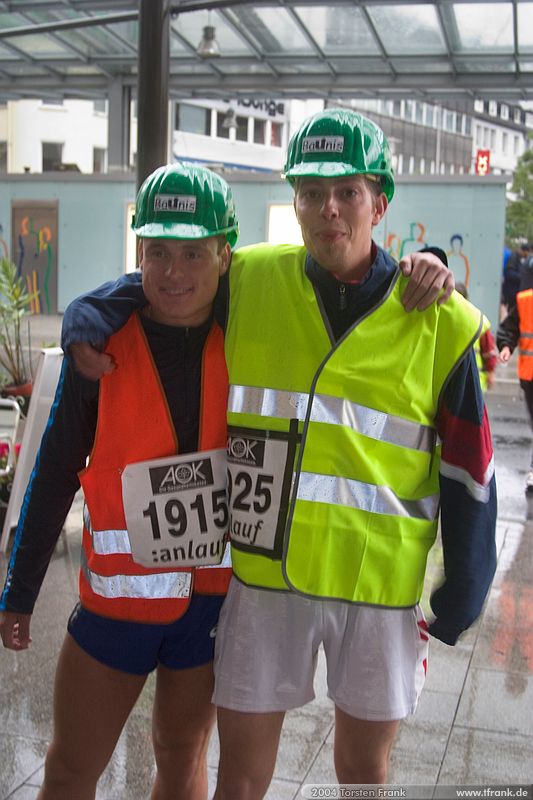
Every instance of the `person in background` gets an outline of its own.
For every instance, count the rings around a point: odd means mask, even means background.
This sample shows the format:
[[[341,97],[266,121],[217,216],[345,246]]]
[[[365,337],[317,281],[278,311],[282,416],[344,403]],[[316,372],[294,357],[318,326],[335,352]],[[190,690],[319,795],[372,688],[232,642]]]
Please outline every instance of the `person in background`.
[[[145,304],[142,311],[129,314],[126,325],[108,341],[108,351],[121,367],[102,378],[100,385],[86,381],[65,360],[49,422],[24,501],[0,605],[0,632],[5,648],[18,651],[29,648],[32,611],[67,513],[81,482],[85,497],[79,603],[71,615],[56,671],[53,738],[46,757],[40,800],[90,800],[95,797],[97,782],[111,756],[124,725],[150,673],[156,671],[152,737],[157,768],[151,800],[204,800],[207,796],[206,752],[216,713],[212,703],[214,634],[231,573],[229,558],[223,561],[228,517],[226,501],[226,417],[228,382],[222,330],[213,315],[213,302],[239,232],[231,190],[222,178],[204,168],[173,165],[156,170],[138,191],[133,228],[138,237],[138,253]],[[196,476],[192,499],[185,490],[192,470]],[[212,544],[206,556],[200,550],[207,538]],[[164,533],[165,516],[174,533]],[[181,546],[187,528],[187,554]]]
[[[504,315],[508,314],[510,310],[515,304],[515,297],[520,288],[523,269],[529,258],[532,248],[530,244],[526,242],[520,245],[517,250],[512,252],[507,261],[504,268],[501,292],[501,302],[504,307]]]
[[[515,302],[510,306],[508,314],[500,323],[497,333],[496,341],[500,354],[500,361],[504,364],[508,363],[515,348],[519,346],[517,368],[520,384],[523,391],[531,427],[533,432],[533,266],[527,265],[522,272],[520,289],[515,298]],[[533,495],[533,447],[529,467],[526,477],[525,491],[528,496]]]
[[[495,372],[498,361],[498,353],[495,341],[490,328],[490,322],[483,314],[483,321],[481,334],[474,346],[475,355],[480,377],[480,384],[483,392],[492,387],[495,379]],[[445,266],[449,266],[447,256],[444,250],[437,246],[427,246],[418,251],[424,253],[432,253],[440,259]],[[464,283],[457,282],[455,288],[465,299],[469,300],[467,288]]]
[[[457,294],[416,314],[405,314],[405,281],[396,263],[372,241],[373,228],[382,220],[395,191],[390,151],[382,130],[356,111],[329,109],[305,121],[290,143],[284,175],[294,189],[294,205],[305,245],[256,245],[234,252],[229,273],[229,314],[225,348],[230,376],[228,458],[233,576],[217,639],[215,693],[220,741],[220,761],[216,799],[249,800],[263,797],[271,781],[285,712],[311,700],[318,647],[323,642],[327,658],[329,694],[335,705],[335,768],[340,783],[384,783],[399,721],[414,712],[424,679],[429,634],[451,645],[479,614],[494,571],[496,502],[491,439],[472,347],[481,327],[481,315]],[[65,313],[63,344],[85,369],[89,357],[93,377],[114,366],[108,355],[91,352],[90,341],[100,342],[121,324],[124,302],[144,303],[132,276],[76,301]],[[419,606],[427,553],[435,538],[440,507],[446,580],[432,594],[433,618],[427,626]],[[416,273],[422,264],[439,262],[433,255],[416,253],[408,258]],[[425,274],[423,296],[436,279]],[[421,306],[412,295],[406,306]]]

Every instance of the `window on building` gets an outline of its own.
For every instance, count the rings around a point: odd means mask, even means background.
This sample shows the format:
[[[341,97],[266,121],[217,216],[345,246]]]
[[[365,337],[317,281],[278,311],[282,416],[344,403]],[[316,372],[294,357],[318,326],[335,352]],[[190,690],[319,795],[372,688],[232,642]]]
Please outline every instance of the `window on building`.
[[[217,112],[216,116],[217,122],[217,137],[222,138],[229,139],[229,128],[225,124],[226,114],[223,112]]]
[[[514,111],[513,118],[515,123],[520,124],[522,121],[522,117],[521,110],[519,109],[515,109]]]
[[[94,112],[103,114],[107,113],[107,101],[104,99],[98,99],[94,101],[93,102],[93,106]]]
[[[62,98],[58,99],[53,98],[43,99],[42,104],[46,106],[62,106],[64,105],[64,101]]]
[[[490,102],[489,100],[488,111],[489,115],[494,116],[498,115],[497,114],[497,102],[493,100],[491,100]]]
[[[422,158],[420,159],[419,172],[421,174],[425,174],[426,169],[425,160],[426,159]]]
[[[435,172],[435,161],[433,160],[431,160],[430,165],[430,174],[432,174],[432,176]]]
[[[496,130],[492,129],[491,131],[490,129],[490,149],[494,151],[496,148]]]
[[[514,144],[513,151],[515,156],[519,156],[521,154],[520,149],[520,138],[517,134],[514,137]]]
[[[42,142],[42,171],[44,172],[57,170],[62,162],[63,143],[49,142]]]
[[[209,136],[210,134],[210,109],[183,103],[184,104],[176,104],[175,113],[175,130]],[[223,114],[218,116],[223,119]]]
[[[4,173],[7,172],[7,141],[0,141],[0,172]]]
[[[425,111],[425,123],[427,126],[434,127],[435,123],[435,106],[426,106]]]
[[[462,134],[463,130],[463,115],[458,113],[457,115],[456,113],[455,129],[456,133],[461,134]]]
[[[424,107],[422,103],[416,101],[415,106],[415,119],[418,124],[423,124],[424,118]]]
[[[393,108],[392,112],[394,116],[400,117],[401,115],[401,101],[399,100],[395,100],[394,99],[392,108]]]
[[[484,109],[484,104],[482,100],[475,100],[474,103],[474,111],[477,113],[483,113]]]
[[[444,118],[444,129],[451,132],[455,131],[455,116],[456,118],[455,112],[450,111],[446,110]]]
[[[261,119],[254,119],[254,130],[253,139],[254,143],[259,144],[265,144],[266,134],[266,121]]]
[[[273,122],[271,124],[271,146],[280,147],[282,146],[282,124]]]
[[[107,170],[107,151],[105,148],[93,147],[93,173],[105,173]]]
[[[482,147],[483,145],[483,127],[479,125],[475,125],[475,143],[477,147]]]
[[[248,117],[238,116],[236,118],[237,127],[236,130],[236,139],[239,141],[248,141]]]
[[[507,155],[508,143],[508,135],[505,131],[502,134],[502,151],[504,155]]]
[[[409,174],[413,174],[415,169],[415,160],[414,156],[410,156],[409,159],[409,166],[408,168]]]
[[[405,103],[405,119],[409,121],[413,121],[414,107],[415,103],[411,100],[406,100]]]
[[[403,172],[403,154],[399,153],[401,154],[398,154],[398,166],[397,170],[398,174],[402,174]]]
[[[483,146],[484,148],[488,148],[490,143],[490,131],[488,127],[484,127],[483,130]]]
[[[503,120],[508,120],[509,118],[509,107],[506,105],[502,103],[500,109],[500,115]]]
[[[465,120],[464,127],[464,133],[466,136],[470,136],[472,132],[472,118],[469,116],[465,115],[464,120]]]

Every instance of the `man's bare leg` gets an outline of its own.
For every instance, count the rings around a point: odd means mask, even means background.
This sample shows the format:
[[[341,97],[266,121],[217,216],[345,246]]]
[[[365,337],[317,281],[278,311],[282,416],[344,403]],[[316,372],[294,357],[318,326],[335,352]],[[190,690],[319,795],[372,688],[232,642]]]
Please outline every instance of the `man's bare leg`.
[[[218,727],[220,742],[220,757],[217,787],[213,800],[260,800],[265,796],[273,776],[281,731],[285,712],[255,713],[238,712],[218,707],[217,711]]]
[[[361,720],[350,716],[336,706],[335,711],[335,722],[334,759],[336,772],[339,783],[344,784],[383,784],[387,782],[390,753],[399,725],[400,720],[386,721],[382,722]]]

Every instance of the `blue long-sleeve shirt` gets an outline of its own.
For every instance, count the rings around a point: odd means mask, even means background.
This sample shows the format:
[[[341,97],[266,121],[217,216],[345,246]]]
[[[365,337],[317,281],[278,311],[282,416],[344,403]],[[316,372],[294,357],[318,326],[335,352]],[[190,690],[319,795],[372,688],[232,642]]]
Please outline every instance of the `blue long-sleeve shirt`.
[[[442,444],[440,479],[441,503],[441,530],[444,558],[445,581],[433,592],[430,603],[435,617],[429,628],[430,634],[449,644],[454,644],[459,636],[479,615],[495,570],[496,560],[495,533],[497,509],[493,454],[489,425],[473,350],[470,350],[456,368],[444,391],[436,421],[436,425]],[[320,295],[332,336],[336,340],[385,294],[397,267],[384,251],[374,246],[372,266],[363,280],[355,284],[342,282],[308,257],[305,273]],[[132,310],[145,303],[139,272],[107,284],[74,302],[67,308],[64,319],[62,345],[66,351],[73,342],[86,341],[100,345],[127,320]],[[215,313],[221,324],[228,305],[228,282],[223,279],[215,307]]]

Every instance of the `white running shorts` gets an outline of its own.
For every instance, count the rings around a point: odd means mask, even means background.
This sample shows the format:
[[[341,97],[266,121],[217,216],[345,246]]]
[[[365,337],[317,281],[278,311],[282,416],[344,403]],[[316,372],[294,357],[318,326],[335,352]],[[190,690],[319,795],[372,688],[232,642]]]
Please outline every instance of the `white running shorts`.
[[[215,705],[238,711],[260,713],[287,710],[302,706],[315,698],[313,684],[319,646],[323,644],[326,658],[328,695],[339,709],[358,719],[384,721],[401,719],[414,712],[425,679],[429,638],[424,618],[420,608],[394,609],[351,604],[337,601],[308,599],[290,592],[279,592],[248,587],[233,578],[220,615],[215,648],[215,688],[213,698]]]

